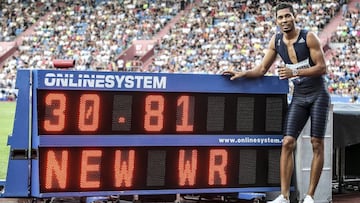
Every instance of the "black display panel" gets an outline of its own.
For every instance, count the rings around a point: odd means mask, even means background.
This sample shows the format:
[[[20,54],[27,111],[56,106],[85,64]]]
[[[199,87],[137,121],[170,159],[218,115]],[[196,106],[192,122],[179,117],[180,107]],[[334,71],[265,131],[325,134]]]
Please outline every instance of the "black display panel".
[[[37,94],[38,126],[38,135],[107,135],[130,134],[224,134],[281,134],[283,120],[287,105],[287,95],[273,94],[245,94],[223,93],[196,93],[162,92],[134,92],[100,91],[60,90],[38,90]]]
[[[72,192],[105,191],[142,190],[175,189],[218,188],[259,187],[278,187],[280,183],[279,170],[280,147],[232,147],[226,146],[224,147],[110,147],[57,147],[39,147],[39,176],[41,193],[54,192]]]

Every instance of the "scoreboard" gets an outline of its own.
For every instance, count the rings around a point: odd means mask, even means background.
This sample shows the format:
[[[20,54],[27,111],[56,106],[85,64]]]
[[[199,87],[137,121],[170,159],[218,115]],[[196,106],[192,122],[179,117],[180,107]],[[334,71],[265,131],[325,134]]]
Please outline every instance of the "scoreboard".
[[[17,80],[18,96],[13,133],[8,142],[11,147],[7,177],[4,196],[21,196],[44,197],[119,195],[221,193],[229,193],[246,191],[259,192],[280,190],[279,161],[283,122],[287,107],[288,82],[271,76],[253,79],[239,79],[231,82],[228,76],[218,75],[117,72],[72,71],[62,70],[19,70]]]

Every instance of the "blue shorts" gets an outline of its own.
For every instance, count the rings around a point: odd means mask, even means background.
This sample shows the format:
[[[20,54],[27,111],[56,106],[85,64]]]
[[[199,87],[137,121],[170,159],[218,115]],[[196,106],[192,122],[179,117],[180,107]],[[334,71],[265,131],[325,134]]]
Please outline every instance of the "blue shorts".
[[[315,92],[304,94],[298,93],[294,93],[291,103],[290,103],[284,125],[284,135],[291,136],[297,138],[301,132],[307,121],[310,116],[311,120],[311,136],[323,138],[325,135],[328,116],[330,104],[330,96],[324,87]]]

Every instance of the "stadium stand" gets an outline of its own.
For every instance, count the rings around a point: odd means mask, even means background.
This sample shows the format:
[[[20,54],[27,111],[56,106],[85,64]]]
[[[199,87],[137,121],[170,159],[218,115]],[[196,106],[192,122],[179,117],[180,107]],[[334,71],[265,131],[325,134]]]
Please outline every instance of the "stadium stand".
[[[32,68],[45,69],[54,68],[53,59],[76,60],[75,70],[176,72],[218,74],[224,69],[240,67],[246,69],[260,62],[265,50],[262,47],[267,45],[269,37],[277,31],[272,14],[272,7],[276,1],[262,0],[258,1],[236,0],[217,1],[213,0],[180,1],[162,0],[119,1],[115,0],[59,1],[32,1],[8,0],[0,9],[2,35],[0,41],[11,44],[2,47],[0,62],[0,87],[4,95],[13,94],[16,72],[17,68]],[[326,77],[330,92],[342,101],[349,101],[349,98],[357,98],[359,91],[359,1],[316,0],[312,1],[295,1],[294,7],[298,13],[298,24],[317,33],[321,36],[328,60],[329,73]],[[276,63],[268,74],[276,75]]]
[[[349,96],[352,98],[352,102],[357,102],[357,98],[359,94],[359,85],[360,45],[360,25],[359,21],[360,13],[360,3],[357,1],[353,1],[349,4],[343,4],[341,15],[338,18],[339,23],[334,32],[331,32],[330,41],[330,45],[332,48],[329,52],[328,62],[329,72],[327,75],[329,91],[333,94],[340,95]]]

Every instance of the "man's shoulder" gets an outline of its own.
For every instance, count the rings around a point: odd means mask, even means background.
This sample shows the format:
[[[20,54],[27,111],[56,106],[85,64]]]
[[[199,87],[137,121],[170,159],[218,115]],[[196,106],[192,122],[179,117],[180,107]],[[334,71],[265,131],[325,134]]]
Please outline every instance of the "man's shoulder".
[[[300,31],[300,35],[305,35],[305,36],[312,31],[308,30],[309,29],[301,29]]]
[[[275,48],[280,46],[281,44],[281,40],[283,36],[283,33],[282,32],[278,32],[273,35],[273,36],[275,43]]]

